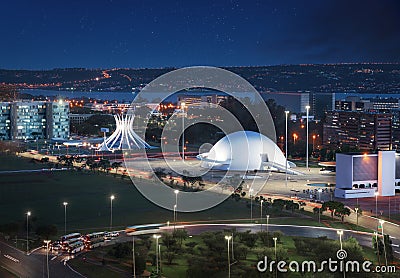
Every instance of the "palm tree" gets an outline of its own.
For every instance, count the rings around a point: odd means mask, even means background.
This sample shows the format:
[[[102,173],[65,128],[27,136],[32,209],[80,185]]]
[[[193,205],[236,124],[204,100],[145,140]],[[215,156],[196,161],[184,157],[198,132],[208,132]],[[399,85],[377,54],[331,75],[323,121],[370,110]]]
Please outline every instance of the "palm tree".
[[[350,209],[347,207],[341,207],[336,209],[335,214],[336,216],[341,217],[341,220],[343,223],[345,215],[346,216],[349,216],[351,213]]]
[[[115,173],[117,173],[118,169],[118,168],[122,167],[122,162],[113,162],[111,165],[112,168],[115,169]]]

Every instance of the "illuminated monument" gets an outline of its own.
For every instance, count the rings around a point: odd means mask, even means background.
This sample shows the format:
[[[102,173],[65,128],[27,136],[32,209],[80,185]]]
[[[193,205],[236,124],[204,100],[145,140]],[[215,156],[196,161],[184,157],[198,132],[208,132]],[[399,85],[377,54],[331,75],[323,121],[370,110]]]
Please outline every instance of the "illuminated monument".
[[[295,164],[286,160],[284,155],[277,145],[269,138],[259,133],[250,131],[237,131],[226,136],[220,140],[213,146],[209,152],[200,154],[196,157],[202,161],[201,167],[210,168],[217,170],[249,171],[256,170],[269,170],[282,171],[291,174],[300,174],[299,172],[292,169],[291,168],[295,167]]]
[[[116,123],[116,129],[114,133],[110,137],[106,138],[104,136],[104,142],[99,146],[98,151],[105,151],[124,150],[147,149],[152,147],[138,136],[133,129],[133,125],[135,116],[134,114],[122,114],[120,115],[114,115]]]

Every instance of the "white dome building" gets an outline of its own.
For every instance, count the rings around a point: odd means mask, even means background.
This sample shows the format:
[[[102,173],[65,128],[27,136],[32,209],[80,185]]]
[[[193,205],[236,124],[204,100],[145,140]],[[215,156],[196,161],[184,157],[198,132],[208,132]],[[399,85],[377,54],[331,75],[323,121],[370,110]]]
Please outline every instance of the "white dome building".
[[[271,170],[286,171],[286,162],[288,172],[292,174],[298,174],[298,172],[289,169],[295,167],[295,164],[291,162],[287,162],[284,155],[277,145],[269,138],[259,133],[251,131],[238,131],[228,135],[221,139],[213,146],[209,152],[200,154],[196,157],[202,161],[201,166],[205,168],[211,168],[217,170],[249,171],[256,170]]]

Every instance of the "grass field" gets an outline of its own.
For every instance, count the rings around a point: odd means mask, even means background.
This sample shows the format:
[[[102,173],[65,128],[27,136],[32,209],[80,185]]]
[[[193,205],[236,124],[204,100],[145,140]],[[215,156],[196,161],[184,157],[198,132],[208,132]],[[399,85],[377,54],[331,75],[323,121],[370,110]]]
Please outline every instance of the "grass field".
[[[104,229],[108,229],[110,222],[110,195],[114,194],[116,198],[113,202],[113,228],[123,228],[129,225],[151,223],[163,223],[173,220],[173,212],[166,210],[155,205],[142,196],[129,179],[122,180],[120,176],[115,177],[101,173],[87,173],[70,171],[62,172],[3,174],[0,177],[0,224],[15,222],[23,224],[26,218],[25,212],[29,210],[32,214],[30,221],[35,226],[42,224],[53,224],[58,227],[59,233],[63,233],[64,227],[64,201],[68,201],[67,214],[67,231],[84,231]],[[230,219],[249,218],[250,210],[244,201],[236,202],[230,198],[214,208],[199,213],[178,213],[178,221],[187,221],[200,220],[207,221],[223,219]],[[270,211],[271,216],[270,224],[286,224],[324,226],[311,213],[305,214],[315,218],[300,218],[298,214],[293,215],[289,212],[276,212]],[[32,163],[27,159],[2,155],[0,159],[0,170],[36,169],[45,168],[45,165]],[[253,210],[256,222],[259,216],[259,206],[255,205]],[[334,228],[346,228],[350,227],[340,223],[331,223]],[[290,218],[279,218],[282,216],[293,216]],[[321,219],[327,219],[324,215]],[[355,229],[354,225],[350,226]]]
[[[40,164],[31,163],[29,159],[20,158],[16,156],[12,155],[6,155],[0,154],[0,171],[11,170],[20,170],[35,169],[39,169],[44,168],[44,165]]]
[[[119,176],[115,178],[111,175],[67,171],[63,172],[4,174],[0,176],[1,180],[0,189],[0,224],[12,222],[24,222],[25,214],[28,210],[32,212],[31,220],[35,225],[44,224],[56,224],[60,231],[64,229],[64,208],[62,204],[65,200],[69,203],[67,207],[67,230],[74,230],[108,228],[110,223],[110,195],[114,194],[116,198],[113,202],[113,226],[123,228],[129,225],[147,223],[158,223],[171,221],[173,217],[173,212],[160,208],[149,201],[140,194],[130,180],[122,180]],[[237,202],[229,199],[216,207],[199,213],[178,213],[179,221],[242,218],[248,218],[250,213],[244,202]],[[27,160],[10,156],[0,156],[0,170],[32,169],[43,168],[43,165],[31,163]]]

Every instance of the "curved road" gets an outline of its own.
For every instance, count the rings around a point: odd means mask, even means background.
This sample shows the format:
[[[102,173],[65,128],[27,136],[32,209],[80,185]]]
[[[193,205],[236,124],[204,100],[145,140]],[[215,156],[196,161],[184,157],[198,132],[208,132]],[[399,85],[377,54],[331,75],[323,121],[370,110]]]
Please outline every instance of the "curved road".
[[[9,245],[3,242],[0,242],[0,265],[9,271],[13,273],[19,277],[27,277],[31,278],[40,277],[47,277],[46,256],[42,254],[33,253],[28,256],[24,252]],[[50,260],[51,256],[49,255],[49,271],[50,277],[65,278],[77,278],[81,276],[73,272],[68,266],[63,264],[56,260]]]
[[[35,252],[28,256],[23,252],[0,241],[0,264],[10,271],[16,274],[20,277],[42,277],[47,276],[46,267],[46,259],[45,252]],[[338,240],[337,229],[323,227],[288,225],[268,224],[268,232],[280,231],[286,235],[291,236],[312,237],[314,238],[324,236],[330,239]],[[249,230],[253,232],[257,232],[261,230],[261,224],[245,224],[190,224],[182,226],[176,226],[176,228],[185,228],[190,235],[197,235],[207,231],[222,231],[228,229],[236,228],[236,230],[241,232]],[[72,277],[83,277],[74,272],[66,265],[62,261],[68,256],[62,255],[56,258],[49,254],[49,262],[50,276],[63,278]],[[369,233],[350,230],[344,230],[343,240],[353,236],[361,245],[371,247],[373,234]],[[148,233],[148,234],[172,230],[174,226],[170,226],[154,230],[135,232],[129,235],[124,234],[115,240],[115,242],[124,242],[132,240],[131,235]],[[267,229],[267,225],[263,223],[262,227],[265,232]],[[392,240],[399,241],[393,237]]]

